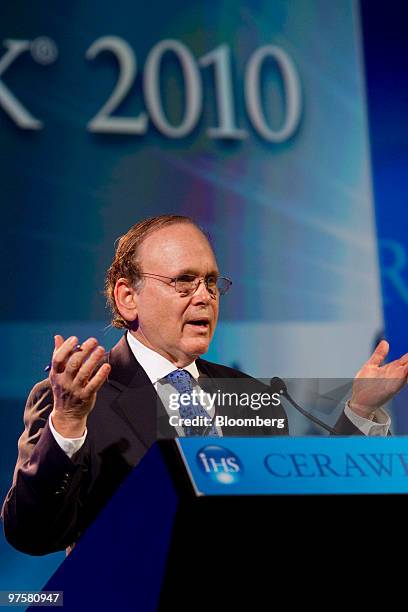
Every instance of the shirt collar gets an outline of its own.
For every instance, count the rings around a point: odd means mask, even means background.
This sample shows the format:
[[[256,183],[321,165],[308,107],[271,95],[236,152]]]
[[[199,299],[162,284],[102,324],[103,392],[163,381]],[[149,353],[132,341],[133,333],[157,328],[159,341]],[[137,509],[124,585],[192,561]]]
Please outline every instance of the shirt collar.
[[[128,331],[127,334],[127,340],[130,348],[133,354],[146,373],[153,385],[155,385],[158,381],[177,369],[175,365],[167,359],[155,351],[147,347],[138,340]],[[192,363],[182,368],[188,372],[196,381],[199,377],[199,373],[195,360]]]

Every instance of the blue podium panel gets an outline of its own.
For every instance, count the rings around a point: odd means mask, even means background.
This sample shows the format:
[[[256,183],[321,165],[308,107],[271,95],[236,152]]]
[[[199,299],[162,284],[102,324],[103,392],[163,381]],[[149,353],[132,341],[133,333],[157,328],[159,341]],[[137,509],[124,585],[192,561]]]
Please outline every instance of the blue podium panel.
[[[404,437],[370,438],[362,436],[347,437],[269,438],[231,438],[225,439],[181,438],[176,441],[197,496],[230,495],[317,494],[389,494],[408,493],[408,439]]]
[[[157,444],[146,455],[138,466],[132,472],[59,568],[44,586],[43,590],[62,591],[64,599],[64,612],[79,612],[83,610],[128,612],[133,611],[153,612],[157,609],[178,502],[178,498],[162,454]]]

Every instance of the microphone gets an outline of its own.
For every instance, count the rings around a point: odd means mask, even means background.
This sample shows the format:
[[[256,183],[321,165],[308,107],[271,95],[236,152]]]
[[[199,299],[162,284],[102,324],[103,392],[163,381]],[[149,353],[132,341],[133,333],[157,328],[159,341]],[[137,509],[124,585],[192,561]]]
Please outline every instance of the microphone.
[[[277,393],[282,396],[286,398],[293,407],[304,416],[327,431],[335,435],[341,435],[336,430],[325,423],[299,406],[293,399],[289,394],[287,388],[286,384],[283,380],[278,377],[275,377],[270,380],[270,386],[273,393]]]

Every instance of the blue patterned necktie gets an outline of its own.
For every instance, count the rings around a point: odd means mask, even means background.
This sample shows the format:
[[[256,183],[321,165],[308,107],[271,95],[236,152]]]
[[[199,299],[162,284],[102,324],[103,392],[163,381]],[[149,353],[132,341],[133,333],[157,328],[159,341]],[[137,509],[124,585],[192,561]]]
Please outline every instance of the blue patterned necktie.
[[[192,376],[185,370],[179,369],[173,371],[163,379],[166,380],[174,387],[179,394],[184,396],[184,398],[190,397],[190,403],[184,402],[183,403],[188,405],[183,405],[179,401],[179,414],[182,419],[189,418],[193,418],[197,416],[211,418],[207,410],[199,404],[196,397],[195,403],[193,403],[193,391]],[[186,436],[203,435],[205,427],[184,426],[183,428]],[[211,436],[217,436],[219,435],[214,424],[208,429],[206,435]]]

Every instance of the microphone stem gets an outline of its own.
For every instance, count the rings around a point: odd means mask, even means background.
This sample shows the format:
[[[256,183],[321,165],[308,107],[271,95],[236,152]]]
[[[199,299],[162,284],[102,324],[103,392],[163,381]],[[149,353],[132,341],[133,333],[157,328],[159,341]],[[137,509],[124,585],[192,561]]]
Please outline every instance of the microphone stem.
[[[325,423],[299,406],[291,397],[286,390],[281,393],[290,403],[294,408],[304,416],[312,421],[327,431],[335,435],[340,435],[336,430]]]

